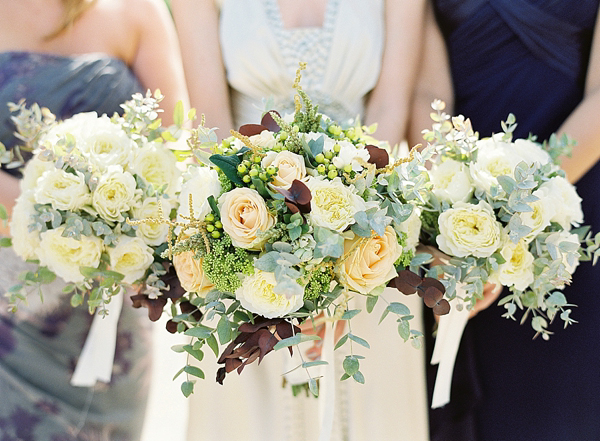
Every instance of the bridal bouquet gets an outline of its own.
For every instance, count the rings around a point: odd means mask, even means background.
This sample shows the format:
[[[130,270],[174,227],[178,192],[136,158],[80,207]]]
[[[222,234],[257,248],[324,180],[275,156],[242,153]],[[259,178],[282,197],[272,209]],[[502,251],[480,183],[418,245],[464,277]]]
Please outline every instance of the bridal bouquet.
[[[178,237],[165,255],[171,257],[185,295],[172,305],[168,330],[192,336],[192,343],[174,348],[199,360],[203,358],[206,344],[218,358],[217,382],[222,383],[228,373],[238,371],[274,350],[288,348],[320,337],[300,332],[299,323],[315,324],[351,319],[361,311],[348,306],[352,297],[363,299],[370,313],[384,288],[412,261],[419,228],[411,228],[413,203],[383,200],[376,191],[377,181],[387,176],[398,186],[401,179],[384,150],[364,142],[366,131],[359,126],[343,129],[317,110],[300,88],[304,111],[298,99],[295,114],[283,117],[273,111],[265,113],[260,124],[245,125],[218,145],[213,131],[199,127],[189,141],[200,163],[188,166],[179,197],[178,221],[168,221]],[[410,329],[411,312],[401,302],[390,302],[382,318],[391,313],[397,316],[401,336],[406,340],[417,340],[421,333]],[[360,356],[350,353],[343,362],[343,378],[364,382],[359,363]],[[193,392],[194,383],[189,376],[204,378],[204,371],[188,363],[177,375],[185,372],[189,378],[181,386],[186,397]],[[420,166],[411,168],[410,178],[415,178],[411,193],[424,192],[423,161]],[[304,360],[298,367],[308,370],[308,388],[317,395],[317,383],[307,368],[328,363],[323,360]],[[370,347],[365,340],[348,331],[337,343],[337,348],[348,342]],[[211,147],[212,155],[205,153],[200,147]]]
[[[81,113],[59,123],[35,106],[28,110],[23,103],[12,108],[20,114],[14,118],[20,131],[19,136],[32,147],[33,157],[24,168],[20,195],[16,202],[10,224],[13,248],[21,258],[39,263],[37,270],[28,272],[21,277],[23,283],[9,290],[12,307],[25,298],[26,287],[52,281],[57,276],[67,283],[63,291],[70,294],[73,307],[81,304],[86,296],[90,312],[97,308],[104,314],[106,304],[125,287],[145,281],[147,290],[159,295],[161,289],[167,288],[160,278],[167,273],[159,254],[167,247],[168,226],[159,224],[130,225],[129,220],[169,215],[177,206],[180,177],[174,152],[167,147],[164,141],[174,140],[182,120],[182,108],[177,109],[179,123],[173,134],[162,127],[157,110],[160,97],[136,95],[124,105],[124,117]]]
[[[428,272],[429,277],[442,278],[448,299],[456,298],[458,307],[465,306],[470,309],[482,296],[484,283],[488,282],[508,287],[511,293],[499,301],[506,309],[505,317],[513,319],[517,310],[525,310],[522,322],[531,314],[533,329],[545,339],[549,339],[548,322],[559,316],[566,326],[574,322],[570,317],[570,306],[561,289],[569,283],[581,257],[588,256],[597,247],[591,239],[585,237],[588,228],[578,228],[583,221],[580,199],[573,185],[568,182],[556,159],[568,150],[570,141],[565,137],[559,140],[554,136],[542,145],[530,139],[513,139],[512,133],[517,123],[512,115],[502,124],[503,132],[481,140],[472,129],[469,121],[460,116],[451,118],[443,112],[443,102],[436,102],[433,106],[437,113],[431,114],[435,122],[431,131],[426,131],[424,137],[436,151],[429,174],[433,189],[427,205],[422,212],[422,238],[425,243],[435,246],[444,254],[441,265],[433,266]],[[457,283],[462,288],[457,296]]]

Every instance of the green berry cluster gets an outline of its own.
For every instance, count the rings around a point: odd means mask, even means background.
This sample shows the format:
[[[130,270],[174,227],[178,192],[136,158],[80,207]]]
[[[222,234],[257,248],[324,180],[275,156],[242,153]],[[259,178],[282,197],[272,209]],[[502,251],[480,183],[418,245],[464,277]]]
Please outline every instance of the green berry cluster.
[[[316,169],[319,175],[325,176],[330,179],[343,175],[343,173],[352,173],[352,166],[349,164],[340,169],[337,168],[332,162],[333,158],[339,154],[341,147],[339,144],[335,144],[332,150],[327,151],[323,153],[320,153],[315,156],[315,160],[318,164]]]
[[[225,233],[221,239],[212,241],[210,253],[204,256],[202,266],[205,273],[209,280],[214,283],[217,290],[224,292],[234,293],[236,289],[241,286],[241,281],[237,274],[242,273],[248,275],[253,273],[252,259],[246,250],[238,247],[233,247],[229,237]]]
[[[354,127],[350,127],[346,129],[342,129],[342,127],[334,123],[328,126],[327,129],[328,134],[332,139],[340,140],[344,139],[355,143],[359,141],[359,137],[357,132]]]
[[[207,223],[205,227],[208,234],[214,239],[218,239],[222,237],[223,233],[223,225],[219,218],[212,213],[210,213],[205,216],[204,222]]]
[[[309,300],[313,300],[318,298],[322,293],[329,292],[329,289],[332,278],[332,275],[328,268],[319,268],[309,273],[309,277],[308,282],[305,288],[304,295],[304,299]]]
[[[272,165],[265,168],[262,167],[261,163],[262,159],[261,156],[253,154],[249,158],[242,161],[237,167],[237,173],[244,183],[249,185],[250,188],[254,189],[256,188],[252,181],[255,178],[259,179],[265,183],[272,182],[278,172],[278,168]]]

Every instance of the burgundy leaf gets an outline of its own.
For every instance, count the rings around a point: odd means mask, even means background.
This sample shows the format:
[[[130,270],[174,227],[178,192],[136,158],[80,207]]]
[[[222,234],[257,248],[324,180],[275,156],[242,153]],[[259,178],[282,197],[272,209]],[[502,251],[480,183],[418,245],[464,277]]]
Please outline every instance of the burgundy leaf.
[[[179,303],[180,307],[182,313],[187,314],[191,314],[193,318],[197,321],[199,321],[202,317],[202,312],[195,306],[190,302],[188,301],[184,301]]]
[[[144,307],[148,309],[148,316],[151,321],[157,321],[160,317],[162,315],[163,309],[167,302],[167,299],[161,296],[155,299],[151,299],[145,294],[137,294],[130,297],[133,302],[133,307],[136,308]]]
[[[236,345],[236,343],[235,342],[231,342],[226,348],[221,355],[217,362],[218,364],[222,364],[226,362],[225,361],[226,357],[230,355],[233,351]]]
[[[169,288],[161,291],[163,296],[172,300],[175,300],[180,298],[185,294],[186,290],[182,287],[174,267],[170,262],[163,262],[163,266],[168,272],[160,277],[160,278]]]
[[[216,382],[217,382],[222,385],[223,385],[223,382],[226,376],[226,369],[223,367],[222,367],[217,370],[216,378]]]
[[[244,124],[246,125],[242,125],[239,129],[239,133],[245,136],[251,137],[251,136],[260,134],[260,133],[265,130],[269,130],[265,126],[257,124]]]
[[[227,359],[225,362],[225,369],[227,373],[231,372],[237,368],[242,365],[242,361],[239,359]]]
[[[168,320],[166,324],[166,328],[169,333],[174,334],[177,332],[178,324],[172,320]]]
[[[258,316],[253,324],[248,322],[243,324],[239,326],[238,330],[243,333],[252,333],[258,331],[259,329],[275,325],[276,325],[284,320],[280,318],[269,319],[263,318],[265,317]]]
[[[443,292],[434,287],[429,287],[424,291],[423,298],[424,302],[427,307],[432,308],[438,304],[440,300],[442,300],[443,296]]]
[[[303,213],[309,213],[311,210],[310,203],[312,196],[308,187],[302,182],[298,180],[294,180],[292,184],[288,190],[281,188],[276,188],[285,198],[287,207],[294,213],[299,211]],[[297,206],[293,209],[291,205]]]
[[[445,288],[443,284],[437,279],[429,277],[425,277],[427,278],[423,278],[423,280],[421,284],[421,288],[426,289],[430,287],[435,287],[442,292],[445,292]]]
[[[293,325],[286,321],[284,321],[276,325],[276,331],[280,339],[285,339],[293,336],[295,331],[295,333],[300,333],[300,328],[294,325]],[[294,330],[292,329],[295,328]]]
[[[274,347],[278,342],[277,338],[273,336],[273,334],[269,333],[265,335],[261,335],[259,339],[258,345],[260,350],[259,363],[260,364],[265,355],[272,351]]]
[[[262,125],[272,132],[276,133],[280,131],[280,128],[271,115],[271,112],[277,114],[280,118],[281,116],[277,111],[271,110],[267,112],[266,112],[264,116],[262,117],[261,124]]]
[[[449,302],[445,299],[441,299],[432,309],[435,315],[444,315],[448,314],[450,310],[450,306]]]
[[[380,148],[373,145],[368,145],[364,147],[368,150],[370,157],[368,162],[375,165],[379,169],[386,167],[389,163],[389,156],[386,150]]]

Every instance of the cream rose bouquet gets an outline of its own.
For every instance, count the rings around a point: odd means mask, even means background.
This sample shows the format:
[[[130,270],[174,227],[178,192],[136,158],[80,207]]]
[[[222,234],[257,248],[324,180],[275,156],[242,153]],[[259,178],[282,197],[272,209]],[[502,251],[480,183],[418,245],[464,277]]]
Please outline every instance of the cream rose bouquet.
[[[168,287],[161,279],[167,272],[160,254],[167,246],[168,226],[159,223],[134,225],[136,219],[169,217],[172,210],[176,210],[181,178],[175,154],[164,142],[175,140],[181,130],[183,121],[182,108],[176,110],[178,124],[167,130],[160,125],[158,104],[161,96],[135,94],[123,107],[125,111],[123,117],[81,113],[59,123],[45,113],[25,108],[23,102],[13,109],[20,112],[16,118],[22,139],[33,149],[33,156],[24,168],[21,189],[10,223],[13,249],[23,259],[39,263],[38,269],[22,275],[23,283],[9,289],[13,308],[34,285],[51,281],[57,276],[67,283],[63,292],[72,294],[71,303],[75,307],[86,300],[91,312],[97,308],[102,312],[112,296],[133,285],[145,284],[144,300],[159,297]],[[159,308],[159,316],[166,301]]]
[[[418,236],[411,214],[416,212],[408,201],[393,209],[376,191],[378,179],[393,172],[396,166],[384,150],[364,141],[371,131],[359,125],[343,128],[318,111],[300,88],[295,114],[284,117],[273,111],[266,112],[260,124],[244,125],[218,145],[214,131],[199,127],[188,140],[199,162],[189,166],[183,177],[177,221],[170,222],[178,238],[165,254],[171,257],[185,295],[173,304],[168,330],[192,336],[192,342],[175,349],[201,361],[208,346],[218,358],[217,381],[222,383],[228,373],[238,371],[274,350],[288,348],[319,337],[301,332],[298,325],[314,326],[339,320],[350,320],[363,309],[353,307],[359,300],[370,313],[384,289],[411,261]],[[397,316],[401,336],[418,344],[421,333],[410,328],[411,313],[404,304],[391,298],[383,318],[390,313]],[[364,383],[358,356],[351,351],[343,363],[345,378]],[[181,388],[186,396],[192,393],[194,382],[191,377],[204,378],[204,371],[189,363],[179,372],[188,375]],[[309,369],[327,362],[303,358],[298,368],[308,370],[308,388],[317,395],[317,381]],[[368,343],[350,330],[342,336],[336,347],[357,345],[369,347]]]
[[[443,264],[431,267],[428,271],[429,276],[441,279],[446,288],[446,297],[450,300],[456,298],[457,307],[472,308],[477,300],[482,298],[485,282],[509,287],[510,294],[499,301],[506,309],[504,316],[514,320],[518,310],[523,310],[522,323],[530,314],[532,328],[545,339],[549,338],[548,324],[557,316],[563,320],[565,327],[573,322],[570,305],[560,289],[567,285],[581,258],[589,258],[597,247],[587,234],[588,228],[581,227],[583,216],[579,197],[573,185],[569,183],[559,166],[558,157],[570,149],[570,141],[565,137],[558,139],[554,136],[542,145],[531,139],[513,139],[512,134],[516,124],[512,114],[502,124],[503,132],[481,140],[472,129],[469,121],[460,116],[452,118],[443,112],[443,102],[435,102],[432,107],[438,112],[431,114],[434,121],[433,130],[425,131],[424,137],[435,151],[429,172],[432,191],[428,203],[422,210],[422,241],[444,252]],[[457,296],[457,283],[462,288]]]

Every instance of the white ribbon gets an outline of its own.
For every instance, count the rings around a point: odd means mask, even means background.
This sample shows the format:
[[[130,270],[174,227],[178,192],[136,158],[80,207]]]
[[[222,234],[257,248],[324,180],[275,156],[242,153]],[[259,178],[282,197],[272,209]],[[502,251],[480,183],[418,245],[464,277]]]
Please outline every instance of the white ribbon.
[[[97,381],[109,383],[111,378],[115,353],[117,334],[117,326],[123,303],[123,290],[119,294],[113,295],[110,301],[106,306],[107,316],[102,316],[97,313],[95,315],[70,383],[74,386],[85,387],[94,387]]]
[[[469,310],[465,307],[458,311],[457,305],[461,300],[457,298],[463,296],[464,290],[462,286],[457,285],[456,290],[457,297],[450,302],[451,306],[450,312],[446,315],[440,317],[438,326],[438,330],[436,340],[432,357],[431,364],[439,364],[434,389],[431,407],[435,409],[444,406],[450,402],[450,397],[452,378],[456,357],[464,330],[469,318]]]
[[[329,441],[332,434],[334,420],[335,400],[335,389],[336,381],[334,367],[334,341],[335,327],[337,322],[333,322],[330,329],[326,329],[323,344],[321,360],[329,362],[324,367],[324,376],[320,379],[319,396],[319,418],[320,428],[319,441]]]

